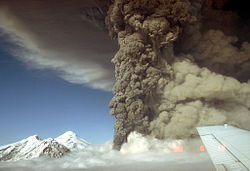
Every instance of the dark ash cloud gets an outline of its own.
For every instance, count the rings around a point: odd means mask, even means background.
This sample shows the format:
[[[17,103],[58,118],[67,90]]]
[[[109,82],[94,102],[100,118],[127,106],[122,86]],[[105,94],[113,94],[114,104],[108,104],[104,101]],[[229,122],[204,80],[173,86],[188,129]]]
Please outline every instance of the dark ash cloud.
[[[153,1],[143,0],[130,0],[94,1],[80,0],[44,1],[40,0],[34,1],[19,0],[13,1],[1,0],[0,5],[0,27],[2,35],[8,35],[8,40],[19,46],[18,50],[9,51],[21,60],[37,68],[47,68],[56,70],[62,78],[73,83],[86,84],[92,87],[110,91],[113,84],[113,68],[110,61],[115,65],[115,72],[116,82],[113,87],[114,97],[110,103],[111,113],[116,117],[114,141],[114,147],[119,150],[126,141],[129,134],[134,131],[161,139],[172,138],[191,138],[197,136],[195,127],[200,126],[222,124],[227,123],[241,128],[250,130],[250,76],[250,49],[249,18],[244,18],[241,13],[231,9],[227,5],[231,0],[216,1],[212,0],[157,0]],[[117,39],[119,49],[107,34],[108,30],[111,37]],[[104,27],[104,17],[106,21],[107,31]],[[118,49],[117,54],[113,54]]]
[[[249,33],[250,25],[244,24],[238,29],[239,23],[244,23],[237,13],[230,11],[224,11],[223,7],[227,0],[218,1],[208,0],[204,1],[198,0],[157,0],[153,1],[141,0],[114,0],[109,9],[106,21],[111,36],[117,39],[120,48],[112,60],[115,66],[116,81],[113,91],[115,95],[110,103],[111,113],[116,117],[114,141],[114,148],[120,149],[130,133],[135,131],[161,139],[175,138],[192,138],[198,136],[195,128],[199,126],[229,124],[245,129],[250,130],[250,59],[250,46],[246,27]]]

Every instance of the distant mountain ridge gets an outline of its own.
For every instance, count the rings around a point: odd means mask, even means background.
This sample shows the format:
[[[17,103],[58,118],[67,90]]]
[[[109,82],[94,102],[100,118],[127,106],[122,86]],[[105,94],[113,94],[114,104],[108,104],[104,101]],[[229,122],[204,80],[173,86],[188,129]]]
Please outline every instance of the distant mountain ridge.
[[[44,156],[52,158],[59,158],[70,152],[83,150],[89,146],[91,144],[86,141],[78,136],[73,132],[69,131],[65,133],[56,138],[48,138],[44,140],[40,140],[42,139],[37,135],[34,135],[22,140],[15,143],[10,144],[2,146],[0,146],[0,161],[11,161],[24,160],[31,159]]]

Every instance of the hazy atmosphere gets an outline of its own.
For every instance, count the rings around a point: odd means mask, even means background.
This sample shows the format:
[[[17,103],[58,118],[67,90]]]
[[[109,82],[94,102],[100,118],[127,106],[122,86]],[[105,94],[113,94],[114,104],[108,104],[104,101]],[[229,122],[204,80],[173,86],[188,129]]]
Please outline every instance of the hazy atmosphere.
[[[0,130],[0,151],[6,151],[0,157],[0,170],[32,169],[39,170],[46,166],[47,170],[64,169],[117,170],[165,170],[213,170],[214,167],[200,140],[196,127],[228,124],[241,129],[250,130],[250,14],[246,3],[230,0],[105,0],[35,0],[0,0],[0,115],[1,119]],[[28,143],[32,149],[38,148],[36,152],[27,153]],[[16,142],[10,146],[2,146]]]

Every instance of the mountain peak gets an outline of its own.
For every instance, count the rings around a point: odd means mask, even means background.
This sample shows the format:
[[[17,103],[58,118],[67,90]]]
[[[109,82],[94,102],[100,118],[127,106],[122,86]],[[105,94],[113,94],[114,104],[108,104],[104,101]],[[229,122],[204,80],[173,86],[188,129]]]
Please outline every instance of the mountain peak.
[[[38,135],[34,135],[29,137],[28,136],[27,140],[32,141],[42,140],[41,139]]]
[[[68,131],[63,134],[64,135],[75,135],[77,134],[71,131]]]
[[[78,136],[73,132],[72,131],[68,131],[66,132],[55,139],[55,140],[61,144],[62,144],[67,147],[73,151],[78,151],[86,148],[89,144],[88,142]]]
[[[75,133],[71,131],[68,131],[66,132],[58,137],[57,136],[57,140],[59,138],[60,139],[64,138],[69,139],[70,138],[77,137],[76,133]]]

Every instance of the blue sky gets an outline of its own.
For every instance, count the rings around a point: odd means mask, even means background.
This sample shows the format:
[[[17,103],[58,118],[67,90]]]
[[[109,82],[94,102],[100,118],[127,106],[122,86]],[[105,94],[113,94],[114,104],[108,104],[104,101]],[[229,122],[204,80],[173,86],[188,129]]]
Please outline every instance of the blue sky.
[[[114,117],[109,114],[109,109],[108,105],[113,95],[110,91],[115,81],[114,74],[114,67],[111,60],[117,49],[117,43],[109,38],[108,33],[92,24],[83,20],[81,16],[81,9],[88,8],[88,4],[84,2],[80,3],[48,3],[44,1],[0,1],[0,109],[0,145],[11,143],[35,134],[39,135],[41,138],[56,137],[70,130],[74,132],[91,143],[99,144],[104,142],[113,138],[113,126],[115,121]]]
[[[58,77],[55,72],[48,70],[41,70],[33,69],[21,62],[17,60],[5,51],[4,50],[5,43],[1,42],[0,47],[0,145],[11,143],[35,134],[39,135],[41,138],[56,137],[65,132],[70,130],[76,133],[81,137],[92,143],[102,143],[108,140],[112,139],[114,119],[109,113],[108,104],[113,95],[109,92],[89,88],[82,85],[70,83]]]

